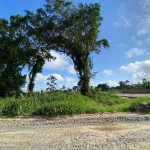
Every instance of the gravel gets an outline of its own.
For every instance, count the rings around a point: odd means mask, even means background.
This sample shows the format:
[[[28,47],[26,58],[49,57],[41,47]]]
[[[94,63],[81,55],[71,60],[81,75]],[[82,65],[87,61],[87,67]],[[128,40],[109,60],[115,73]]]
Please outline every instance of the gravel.
[[[70,117],[49,118],[33,117],[4,118],[0,118],[0,150],[62,150],[139,150],[150,150],[150,115],[146,114],[139,115],[141,114],[118,113],[112,114],[103,114],[85,115],[81,115]]]

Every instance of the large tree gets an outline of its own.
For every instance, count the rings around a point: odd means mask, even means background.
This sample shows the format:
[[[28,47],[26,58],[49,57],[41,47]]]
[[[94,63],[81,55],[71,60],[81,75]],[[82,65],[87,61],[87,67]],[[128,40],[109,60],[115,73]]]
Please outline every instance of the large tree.
[[[0,19],[0,72],[0,96],[2,97],[11,96],[18,93],[19,94],[21,90],[21,87],[25,85],[26,77],[26,75],[22,75],[22,71],[26,65],[29,69],[29,82],[28,87],[29,91],[33,91],[34,85],[34,81],[37,74],[37,73],[42,71],[42,68],[46,60],[48,60],[54,58],[50,55],[49,51],[45,50],[42,42],[39,37],[37,39],[37,34],[35,35],[36,30],[37,29],[30,25],[29,19],[26,15],[25,17],[18,15],[14,16],[10,16],[10,22],[5,19]]]
[[[29,43],[30,47],[28,55],[29,55],[29,58],[27,62],[28,67],[29,71],[29,79],[28,90],[32,92],[34,87],[34,83],[37,73],[42,72],[42,69],[46,61],[51,61],[56,59],[56,57],[52,56],[50,53],[50,49],[51,47],[49,46],[50,40],[49,43],[46,43],[43,37],[45,37],[41,34],[46,33],[43,27],[44,25],[45,27],[45,22],[43,15],[45,16],[47,14],[43,14],[46,13],[41,10],[43,9],[38,9],[36,14],[35,14],[32,12],[26,10],[26,16],[25,14],[26,24],[25,33],[29,40]]]
[[[37,10],[37,13],[35,14],[32,13],[32,26],[37,29],[36,37],[41,39],[46,47],[56,50],[56,51],[64,53],[71,58],[74,64],[75,69],[78,74],[81,87],[81,93],[84,95],[88,95],[89,91],[89,85],[90,79],[92,75],[91,71],[93,67],[92,61],[90,55],[91,51],[99,54],[102,47],[106,48],[110,47],[106,39],[98,39],[99,32],[99,28],[101,24],[102,18],[100,14],[100,4],[94,3],[96,4],[79,4],[76,8],[71,1],[67,2],[63,0],[47,0],[44,9],[41,8]],[[29,11],[26,13],[31,14]]]
[[[21,90],[21,87],[25,85],[25,83],[26,75],[22,75],[22,69],[24,68],[26,61],[25,63],[26,51],[24,50],[24,46],[27,40],[22,33],[23,26],[23,17],[19,15],[15,15],[17,16],[11,16],[10,18],[10,22],[9,22],[6,20],[1,18],[0,21],[0,97],[2,97],[11,96],[15,94],[19,94]]]

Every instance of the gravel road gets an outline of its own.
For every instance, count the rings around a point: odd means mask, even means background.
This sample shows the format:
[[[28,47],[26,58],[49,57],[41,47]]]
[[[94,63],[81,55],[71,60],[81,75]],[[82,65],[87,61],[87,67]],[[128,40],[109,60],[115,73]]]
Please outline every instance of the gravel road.
[[[26,117],[22,116],[15,118],[0,118],[0,150],[150,150],[150,115],[146,114],[117,113],[111,114],[107,113],[105,114],[81,115],[70,117],[45,118],[37,117]]]

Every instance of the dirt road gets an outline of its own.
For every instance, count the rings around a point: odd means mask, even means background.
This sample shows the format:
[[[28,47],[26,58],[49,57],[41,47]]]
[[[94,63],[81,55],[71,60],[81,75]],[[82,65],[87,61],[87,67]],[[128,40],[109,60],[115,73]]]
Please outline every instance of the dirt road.
[[[60,117],[54,119],[50,118],[43,118],[37,117],[27,118],[23,117],[17,118],[0,118],[0,150],[47,150],[54,150],[87,150],[121,150],[150,150],[150,115],[145,115],[125,113],[117,113],[115,114],[106,114],[82,115],[72,116],[74,117],[58,118]]]

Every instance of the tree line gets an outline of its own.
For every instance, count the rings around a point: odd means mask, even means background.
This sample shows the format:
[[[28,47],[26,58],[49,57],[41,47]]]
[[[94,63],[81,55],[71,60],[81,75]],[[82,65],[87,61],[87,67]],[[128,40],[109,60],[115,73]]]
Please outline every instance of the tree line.
[[[150,81],[149,81],[144,78],[141,83],[139,82],[136,84],[130,84],[130,81],[129,80],[123,81],[119,81],[118,84],[120,85],[113,87],[113,86],[111,87],[107,84],[109,83],[101,83],[96,85],[98,86],[92,86],[92,85],[88,88],[90,88],[90,92],[89,96],[90,96],[92,91],[102,91],[106,92],[113,91],[127,92],[127,93],[131,91],[132,93],[135,90],[139,91],[140,90],[144,90],[146,91],[144,92],[149,92],[145,90],[147,89],[150,89]],[[66,88],[64,85],[59,89],[56,88],[57,84],[56,81],[57,83],[57,78],[51,75],[51,76],[47,78],[48,82],[47,81],[48,88],[45,90],[50,91],[56,91],[73,92],[79,92],[81,91],[81,87],[79,83],[71,88]]]
[[[129,90],[136,89],[134,90],[139,89],[150,89],[150,81],[149,81],[144,78],[143,78],[141,83],[139,82],[136,84],[130,84],[130,81],[129,80],[123,81],[119,81],[119,86],[115,87],[117,88],[120,88],[122,90]]]
[[[100,88],[102,92],[103,91],[116,90],[122,90],[120,91],[129,90],[144,89],[150,89],[150,81],[149,81],[144,78],[141,83],[139,82],[135,84],[130,84],[130,81],[129,80],[123,81],[119,81],[118,84],[120,85],[113,87],[108,87],[110,86],[106,83],[103,83],[99,84],[94,88]]]
[[[88,95],[90,87],[89,86],[90,79],[92,78],[95,73],[92,72],[93,64],[89,53],[93,52],[99,54],[101,49],[110,47],[106,39],[98,39],[99,34],[100,26],[103,19],[100,13],[100,4],[96,3],[86,4],[79,3],[76,7],[71,1],[59,0],[46,0],[44,7],[37,9],[35,13],[30,11],[26,10],[24,16],[18,15],[14,15],[10,16],[10,21],[0,17],[0,85],[0,97],[10,96],[19,94],[21,92],[21,88],[26,84],[26,80],[27,76],[22,74],[22,70],[26,67],[28,67],[28,76],[29,80],[28,89],[31,93],[34,89],[36,74],[42,72],[43,65],[48,61],[55,61],[57,58],[51,55],[51,51],[55,51],[64,54],[72,59],[76,73],[78,74],[79,82],[81,89],[81,95]]]

